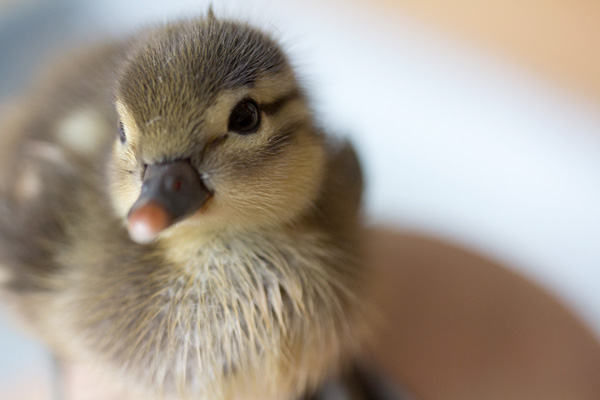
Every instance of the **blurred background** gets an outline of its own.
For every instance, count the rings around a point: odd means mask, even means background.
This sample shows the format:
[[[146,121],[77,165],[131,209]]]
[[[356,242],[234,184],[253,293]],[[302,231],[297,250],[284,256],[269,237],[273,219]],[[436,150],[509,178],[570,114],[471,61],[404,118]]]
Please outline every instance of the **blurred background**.
[[[491,2],[472,0],[361,0],[341,1],[291,0],[285,1],[213,1],[216,14],[250,21],[274,33],[286,47],[311,93],[320,120],[330,131],[352,138],[364,163],[367,177],[366,214],[371,223],[388,225],[398,232],[396,254],[378,247],[392,236],[384,235],[371,247],[398,279],[397,288],[413,294],[416,305],[423,293],[442,293],[449,285],[432,286],[432,279],[462,280],[452,294],[470,296],[464,305],[440,296],[440,304],[470,307],[490,300],[489,293],[496,290],[502,307],[479,308],[477,312],[430,328],[437,331],[466,321],[470,335],[483,324],[500,322],[474,318],[494,312],[516,314],[538,301],[544,305],[522,313],[523,320],[536,321],[543,309],[545,322],[531,322],[531,345],[564,327],[570,332],[538,349],[546,355],[553,345],[567,358],[570,346],[591,357],[584,362],[572,357],[570,362],[600,379],[598,343],[600,331],[600,55],[600,2],[581,0],[540,0]],[[24,90],[49,59],[60,57],[62,51],[108,37],[120,37],[146,23],[205,13],[209,1],[148,1],[0,0],[0,102],[8,102]],[[0,320],[0,398],[49,399],[49,360],[42,348]],[[397,378],[416,393],[415,398],[496,398],[489,394],[460,396],[460,376],[428,392],[414,372],[422,358],[412,355],[414,364],[398,369]],[[389,312],[412,310],[410,300],[384,296]],[[476,371],[498,362],[489,349],[472,355],[481,358],[469,371]],[[510,349],[517,355],[528,353],[525,341]],[[536,362],[563,363],[565,358],[539,357]],[[401,321],[418,327],[423,313]],[[408,270],[401,261],[421,249]],[[526,363],[522,358],[508,358],[503,365]],[[423,375],[434,374],[435,365],[426,365]],[[492,282],[508,282],[501,291]],[[432,276],[414,278],[425,270]],[[415,353],[427,355],[426,345]],[[472,265],[473,269],[457,269],[459,265]],[[508,317],[506,323],[522,324]],[[452,354],[444,360],[451,366]],[[406,281],[422,287],[408,287]]]

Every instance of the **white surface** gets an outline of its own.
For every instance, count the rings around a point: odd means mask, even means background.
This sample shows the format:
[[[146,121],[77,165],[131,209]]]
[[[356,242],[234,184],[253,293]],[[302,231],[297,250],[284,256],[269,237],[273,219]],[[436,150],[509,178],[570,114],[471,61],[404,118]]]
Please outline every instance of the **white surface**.
[[[215,7],[218,15],[226,13],[252,19],[282,36],[311,89],[320,116],[326,126],[352,136],[366,165],[368,183],[367,208],[372,219],[395,222],[402,226],[439,234],[506,262],[551,290],[582,316],[600,338],[600,212],[600,110],[569,94],[515,68],[405,20],[361,12],[349,3],[303,2],[299,0],[285,3],[265,2],[229,2]],[[204,3],[185,1],[161,2],[157,1],[131,2],[112,0],[90,4],[91,9],[77,20],[76,29],[90,28],[115,32],[129,29],[148,19],[168,20],[170,15],[195,14],[205,11]]]

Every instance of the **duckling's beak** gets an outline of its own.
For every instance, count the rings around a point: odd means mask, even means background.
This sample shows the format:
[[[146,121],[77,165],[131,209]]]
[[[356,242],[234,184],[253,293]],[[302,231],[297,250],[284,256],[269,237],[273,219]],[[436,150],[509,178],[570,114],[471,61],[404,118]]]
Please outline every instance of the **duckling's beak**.
[[[180,221],[202,207],[210,196],[210,193],[201,180],[197,172],[187,160],[163,164],[155,164],[147,166],[144,175],[141,194],[130,210],[127,217],[127,225],[129,234],[132,240],[138,243],[143,244],[152,242],[158,235],[162,231],[175,223]]]

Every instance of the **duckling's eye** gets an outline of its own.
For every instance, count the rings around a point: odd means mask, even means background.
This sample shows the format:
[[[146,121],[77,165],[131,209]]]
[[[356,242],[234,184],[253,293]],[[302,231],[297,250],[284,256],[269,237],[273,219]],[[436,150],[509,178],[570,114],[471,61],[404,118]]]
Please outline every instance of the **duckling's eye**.
[[[256,132],[260,124],[260,114],[258,106],[254,100],[250,99],[244,99],[237,104],[233,109],[230,115],[228,125],[228,130],[233,131],[239,134],[248,134]]]
[[[118,124],[119,137],[122,144],[124,144],[126,141],[126,137],[123,124],[120,120]]]

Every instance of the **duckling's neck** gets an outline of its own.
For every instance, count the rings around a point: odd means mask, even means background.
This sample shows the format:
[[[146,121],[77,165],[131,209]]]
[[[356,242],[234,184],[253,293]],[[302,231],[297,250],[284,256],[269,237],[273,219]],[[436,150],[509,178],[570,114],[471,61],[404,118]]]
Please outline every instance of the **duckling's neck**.
[[[197,272],[197,268],[207,264],[212,257],[228,253],[233,259],[237,256],[246,257],[254,253],[260,252],[267,245],[272,248],[284,247],[288,246],[292,235],[299,239],[305,229],[297,229],[291,230],[288,226],[272,227],[257,229],[234,230],[230,229],[206,230],[194,225],[181,225],[170,231],[159,240],[159,246],[162,250],[165,257],[168,261],[191,272]]]

